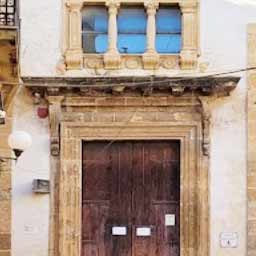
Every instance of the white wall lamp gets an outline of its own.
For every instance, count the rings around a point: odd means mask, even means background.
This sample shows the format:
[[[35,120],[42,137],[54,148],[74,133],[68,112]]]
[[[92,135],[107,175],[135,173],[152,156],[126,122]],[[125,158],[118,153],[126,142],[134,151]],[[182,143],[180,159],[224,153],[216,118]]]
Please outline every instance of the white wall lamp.
[[[0,162],[2,162],[5,160],[17,160],[23,152],[31,146],[32,142],[31,136],[27,132],[21,131],[16,131],[12,133],[11,133],[8,138],[8,143],[9,147],[13,150],[15,157],[16,158],[10,157],[1,157],[0,155]]]

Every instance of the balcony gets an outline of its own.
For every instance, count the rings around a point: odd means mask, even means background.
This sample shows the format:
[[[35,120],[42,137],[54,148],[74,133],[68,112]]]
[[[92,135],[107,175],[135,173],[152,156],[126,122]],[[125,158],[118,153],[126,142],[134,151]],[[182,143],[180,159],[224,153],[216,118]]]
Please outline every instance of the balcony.
[[[8,27],[12,28],[17,25],[18,20],[17,13],[17,4],[16,6],[17,1],[13,0],[0,0],[0,26],[3,27]]]
[[[19,25],[18,12],[18,0],[0,0],[0,40],[6,39],[9,40],[16,38]]]

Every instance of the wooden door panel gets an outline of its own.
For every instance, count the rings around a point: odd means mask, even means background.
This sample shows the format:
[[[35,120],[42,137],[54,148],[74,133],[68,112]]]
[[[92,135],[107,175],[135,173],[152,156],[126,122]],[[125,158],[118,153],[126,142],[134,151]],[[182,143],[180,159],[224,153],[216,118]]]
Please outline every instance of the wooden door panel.
[[[180,241],[179,242],[180,233],[179,235],[180,221],[180,217],[179,208],[176,204],[172,203],[166,204],[168,203],[158,203],[160,204],[155,203],[154,205],[155,211],[157,231],[156,233],[157,245],[159,254],[157,255],[173,255],[175,256],[180,254],[171,254],[171,251],[179,251],[179,247]],[[167,225],[165,218],[166,215],[174,215],[175,217],[175,224],[173,225]]]
[[[99,249],[96,242],[88,241],[84,241],[83,239],[82,244],[82,251],[81,255],[84,256],[99,256],[99,252],[98,248]]]
[[[156,256],[157,254],[156,249],[157,251],[156,242],[156,230],[155,226],[146,226],[151,228],[151,234],[152,235],[143,237],[144,236],[137,236],[136,233],[136,229],[142,226],[139,226],[133,225],[132,235],[132,239],[133,243],[132,244],[132,255],[141,256]]]
[[[128,142],[123,143],[114,143],[110,145],[108,149],[111,153],[113,161],[113,169],[115,170],[113,173],[114,177],[112,177],[113,183],[112,182],[111,203],[111,213],[108,220],[106,228],[105,243],[105,247],[107,252],[107,256],[131,256],[131,231],[129,227],[131,220],[131,185],[132,163],[132,144]],[[127,228],[127,235],[123,236],[112,236],[112,227],[116,226],[123,226]]]
[[[127,141],[125,142],[91,142],[83,144],[83,199],[82,256],[93,256],[179,256],[179,225],[180,178],[179,165],[179,143],[175,141]],[[112,228],[115,226],[123,226],[127,227],[127,235],[123,236],[112,236]],[[136,227],[151,227],[151,235],[146,237],[136,235]],[[175,226],[166,226],[165,219],[165,214],[171,214],[175,215]]]
[[[133,256],[144,255],[160,256],[164,255],[175,256],[179,255],[179,215],[180,185],[179,160],[179,146],[178,142],[156,142],[135,142],[133,148],[133,179],[132,192],[133,196],[132,207],[134,218],[133,225],[138,226],[152,227],[153,232],[150,237],[137,237],[135,234],[132,241],[133,247]],[[171,214],[175,215],[175,226],[165,226],[165,214]]]
[[[119,143],[99,142],[85,143],[83,146],[83,223],[82,231],[83,235],[83,241],[87,241],[86,246],[81,249],[86,255],[91,256],[97,252],[99,256],[127,256],[131,255],[131,231],[129,231],[125,237],[112,235],[112,227],[117,226],[129,226],[131,222],[131,185],[132,144],[128,142],[124,145]],[[86,252],[89,241],[86,240],[93,238],[89,249],[90,253]],[[102,206],[107,206],[107,209]]]

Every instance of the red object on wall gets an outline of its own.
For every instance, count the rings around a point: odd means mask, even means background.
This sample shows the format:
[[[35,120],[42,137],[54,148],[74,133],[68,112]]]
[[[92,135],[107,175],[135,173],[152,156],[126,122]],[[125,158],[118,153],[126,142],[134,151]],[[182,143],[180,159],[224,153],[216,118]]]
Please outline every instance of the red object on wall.
[[[49,112],[47,107],[38,107],[37,110],[37,114],[39,118],[43,119],[47,117],[48,117]]]

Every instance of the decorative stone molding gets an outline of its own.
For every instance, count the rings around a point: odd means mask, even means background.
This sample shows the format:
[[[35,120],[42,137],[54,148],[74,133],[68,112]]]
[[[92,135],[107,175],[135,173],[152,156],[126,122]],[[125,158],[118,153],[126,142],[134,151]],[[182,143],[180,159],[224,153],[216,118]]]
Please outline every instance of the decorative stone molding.
[[[148,17],[147,36],[147,51],[142,55],[136,57],[140,59],[140,61],[131,61],[135,64],[130,65],[130,60],[126,66],[126,60],[131,59],[119,53],[117,49],[117,31],[116,16],[120,4],[131,4],[130,0],[115,1],[111,0],[102,1],[100,0],[63,0],[65,3],[64,19],[66,22],[66,29],[64,29],[64,39],[65,51],[64,53],[66,66],[67,70],[71,69],[78,70],[83,68],[90,69],[100,68],[113,70],[122,68],[135,69],[135,66],[139,69],[146,69],[153,70],[162,67],[166,69],[175,69],[180,68],[184,70],[192,70],[197,67],[197,63],[199,47],[198,39],[199,29],[198,15],[199,5],[198,0],[178,0],[174,1],[158,0],[143,1],[139,0],[132,1],[133,4],[144,4],[147,9]],[[108,51],[104,54],[99,54],[96,58],[96,54],[83,54],[81,30],[81,21],[82,23],[81,10],[82,6],[88,4],[100,4],[105,3],[109,10],[109,44]],[[155,14],[157,7],[161,3],[166,4],[170,3],[179,5],[183,14],[182,29],[182,39],[183,43],[181,53],[177,54],[164,55],[158,54],[155,50]],[[172,60],[180,58],[179,65],[173,65]],[[93,64],[92,60],[95,55],[95,63]],[[143,63],[138,65],[134,63]],[[98,60],[102,58],[102,62]],[[163,58],[165,61],[161,62]]]
[[[61,128],[61,141],[60,198],[59,197],[61,218],[59,224],[59,256],[76,255],[80,255],[81,233],[81,200],[82,154],[81,141],[92,140],[98,139],[99,133],[102,140],[150,140],[154,139],[165,140],[179,140],[181,144],[181,214],[180,218],[181,222],[181,256],[208,255],[208,195],[207,191],[208,183],[208,167],[200,164],[203,159],[198,141],[200,140],[200,126],[196,122],[179,124],[170,122],[166,123],[138,123],[134,122],[124,126],[124,123],[89,123],[63,122]]]
[[[210,131],[211,115],[211,111],[209,101],[210,100],[206,97],[199,97],[200,107],[199,109],[198,109],[202,116],[202,133],[203,137],[202,144],[203,153],[205,156],[209,156],[210,154]]]
[[[143,66],[143,61],[141,56],[135,55],[122,54],[120,57],[121,64],[120,65],[122,69],[143,69],[144,65]],[[84,64],[83,65],[85,69],[104,69],[104,59],[103,55],[97,54],[84,54],[83,56],[83,60]],[[159,55],[159,67],[166,69],[179,69],[179,56],[177,55]]]
[[[181,54],[180,55],[181,61],[180,66],[181,64],[181,69],[186,70],[195,69],[197,66],[198,44],[197,39],[198,41],[198,5],[197,1],[183,1],[179,3],[181,9],[182,15],[182,42],[183,42]]]
[[[156,22],[155,17],[157,9],[159,5],[156,1],[150,1],[145,3],[145,6],[147,10],[147,47],[146,51],[143,55],[143,61],[144,69],[157,69],[159,66],[159,56],[155,49],[156,28]]]
[[[178,69],[179,67],[179,57],[176,55],[172,55],[174,56],[160,56],[160,66],[166,69]]]
[[[69,17],[68,18],[68,48],[66,51],[65,56],[65,60],[67,67],[67,69],[81,69],[82,67],[83,54],[82,45],[81,34],[82,36],[81,26],[82,20],[81,13],[81,9],[83,5],[83,2],[79,1],[70,1],[65,5],[68,9],[68,13]]]
[[[102,96],[111,95],[113,87],[120,85],[124,86],[123,95],[130,95],[130,93],[137,95],[141,95],[141,91],[145,90],[149,87],[154,88],[154,95],[156,96],[165,94],[170,95],[191,97],[202,96],[228,96],[235,88],[240,79],[239,77],[182,77],[159,77],[155,76],[131,77],[126,76],[122,77],[114,77],[106,76],[108,77],[65,78],[54,78],[40,77],[36,78],[30,77],[23,77],[24,82],[36,93],[38,92],[42,95],[46,94],[51,95],[64,95],[69,93],[70,95],[80,93],[85,96],[100,95]],[[33,86],[33,84],[37,84],[39,86]],[[31,87],[28,85],[31,83]]]
[[[117,28],[117,15],[118,9],[120,5],[117,1],[110,0],[105,3],[108,7],[109,16],[108,19],[108,50],[104,55],[104,60],[105,68],[108,69],[119,69],[121,64],[121,58],[117,48],[117,37],[118,33]]]
[[[59,128],[61,117],[61,102],[63,101],[64,97],[62,96],[48,96],[47,99],[49,103],[49,115],[50,121],[49,119],[50,124],[51,144],[51,155],[55,157],[58,156],[59,156],[60,150],[60,141]]]
[[[85,57],[84,58],[84,66],[85,68],[94,69],[103,69],[104,67],[104,63],[103,56],[101,55],[94,54],[90,54]]]
[[[182,96],[184,93],[185,87],[183,86],[174,86],[176,87],[172,87],[172,94],[175,96]]]

